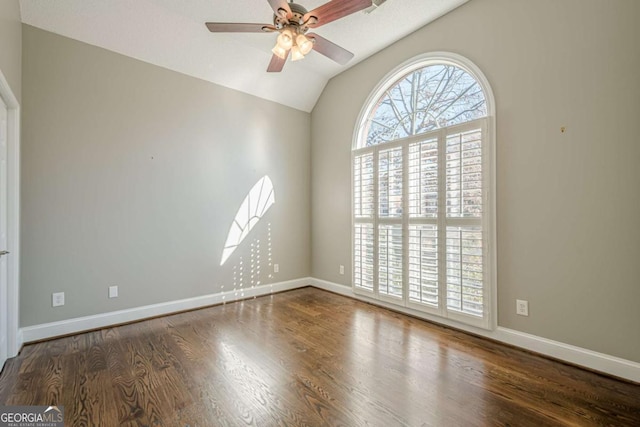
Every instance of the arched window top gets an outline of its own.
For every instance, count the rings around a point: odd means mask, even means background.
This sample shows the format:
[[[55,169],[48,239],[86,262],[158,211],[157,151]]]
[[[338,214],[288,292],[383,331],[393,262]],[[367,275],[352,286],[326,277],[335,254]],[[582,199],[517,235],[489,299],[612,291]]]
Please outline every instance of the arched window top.
[[[486,96],[488,85],[479,70],[465,58],[449,53],[436,53],[417,57],[402,65],[388,75],[371,95],[361,115],[360,124],[354,148],[360,148],[379,144],[453,125],[467,122],[491,115],[491,103]]]

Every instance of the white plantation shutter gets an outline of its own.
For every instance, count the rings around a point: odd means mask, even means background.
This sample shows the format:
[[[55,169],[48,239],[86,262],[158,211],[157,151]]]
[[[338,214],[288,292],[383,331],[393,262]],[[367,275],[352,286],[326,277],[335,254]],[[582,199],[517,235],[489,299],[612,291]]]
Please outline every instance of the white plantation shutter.
[[[402,148],[395,148],[393,149],[379,151],[378,172],[378,191],[379,203],[378,216],[381,218],[402,218],[403,200],[402,194],[403,190],[403,167]]]
[[[483,148],[485,119],[480,119],[473,122],[408,138],[390,147],[368,147],[354,157],[353,171],[354,199],[354,288],[397,303],[447,317],[485,319],[487,294],[485,272],[486,238],[483,227],[485,181]]]
[[[494,188],[492,140],[487,133],[489,122],[483,89],[489,85],[479,83],[467,70],[448,63],[426,66],[393,78],[390,86],[379,92],[379,97],[372,99],[367,115],[361,117],[362,128],[353,151],[353,284],[355,293],[364,292],[374,298],[486,328],[491,326],[493,297],[495,289],[495,264],[490,258],[496,251],[490,245],[494,238],[492,209],[495,203],[488,191]]]
[[[409,285],[409,292],[408,297],[410,302],[429,305],[437,308],[439,299],[438,270],[438,221],[439,178],[438,137],[433,137],[409,144],[409,171],[408,176],[409,194],[409,216],[408,220],[409,242],[409,258],[408,263]]]
[[[446,277],[447,309],[474,316],[482,316],[484,311],[483,306],[484,302],[483,297],[484,290],[483,281],[483,245],[482,222],[483,200],[482,151],[482,128],[478,127],[462,132],[449,134],[446,138],[446,265],[447,272]]]
[[[438,245],[437,226],[433,225],[409,225],[409,300],[412,302],[426,304],[436,307],[438,306],[439,295],[438,274],[439,276],[438,263]]]
[[[403,298],[403,229],[401,219],[403,215],[403,182],[404,178],[403,169],[403,151],[402,147],[378,151],[378,217],[381,222],[378,227],[378,290],[379,294],[394,298]]]
[[[378,262],[379,294],[399,298],[403,297],[403,231],[401,225],[389,225],[381,224],[379,228]]]
[[[374,247],[374,230],[372,224],[361,223],[355,225],[354,230],[354,285],[358,288],[370,291],[374,291],[374,260],[375,256]]]
[[[375,260],[374,227],[373,222],[375,210],[375,182],[374,159],[373,152],[354,157],[354,204],[353,208],[355,217],[354,232],[354,286],[360,289],[373,292],[374,288],[374,264]]]
[[[438,138],[433,138],[415,143],[409,145],[409,213],[411,218],[437,218],[438,210],[438,197],[439,193],[438,180]]]
[[[448,135],[446,139],[446,198],[447,218],[482,218],[482,189],[483,185],[482,172],[482,130],[478,128],[469,131]]]
[[[373,218],[374,210],[374,180],[373,153],[355,157],[354,166],[354,214],[356,218]]]
[[[446,267],[447,279],[447,308],[470,315],[483,316],[483,270],[482,253],[483,239],[481,227],[447,227],[446,238],[447,263]]]

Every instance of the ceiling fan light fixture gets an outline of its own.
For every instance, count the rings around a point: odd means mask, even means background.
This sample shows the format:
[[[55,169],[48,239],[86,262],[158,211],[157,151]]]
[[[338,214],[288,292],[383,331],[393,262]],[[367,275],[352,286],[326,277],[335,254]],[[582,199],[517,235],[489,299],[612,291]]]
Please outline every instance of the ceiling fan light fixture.
[[[317,34],[308,31],[368,8],[375,1],[377,7],[387,0],[329,0],[310,11],[293,0],[267,0],[273,11],[273,25],[267,24],[216,22],[206,22],[205,24],[209,31],[215,33],[250,33],[277,32],[277,40],[272,50],[273,54],[266,72],[281,72],[290,52],[293,62],[302,59],[313,50],[338,63],[343,65],[353,58],[354,54]]]
[[[313,42],[303,34],[299,34],[296,38],[296,43],[299,48],[301,53],[304,55],[306,55],[312,50],[313,46]]]
[[[304,58],[304,54],[302,53],[300,48],[296,45],[297,46],[293,46],[291,50],[292,56],[292,61],[296,61]]]

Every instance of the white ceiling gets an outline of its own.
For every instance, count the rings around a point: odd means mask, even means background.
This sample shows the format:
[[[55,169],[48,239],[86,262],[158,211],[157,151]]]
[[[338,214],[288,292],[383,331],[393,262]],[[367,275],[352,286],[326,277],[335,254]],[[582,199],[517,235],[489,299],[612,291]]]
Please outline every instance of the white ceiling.
[[[229,22],[272,23],[273,12],[266,0],[20,0],[22,21],[27,24],[150,63],[305,111],[310,113],[329,79],[469,0],[388,0],[371,13],[357,12],[313,31],[354,53],[355,57],[344,67],[315,52],[311,52],[305,59],[293,63],[288,61],[281,73],[266,73],[275,42],[276,34],[209,33],[204,22]],[[310,11],[329,0],[298,0]]]

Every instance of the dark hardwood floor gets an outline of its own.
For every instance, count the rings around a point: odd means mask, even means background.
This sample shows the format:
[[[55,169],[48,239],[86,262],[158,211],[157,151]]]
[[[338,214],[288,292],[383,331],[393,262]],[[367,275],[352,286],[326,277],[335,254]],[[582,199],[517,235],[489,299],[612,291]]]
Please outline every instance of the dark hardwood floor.
[[[0,405],[64,405],[66,426],[309,426],[474,426],[617,425],[640,426],[640,386],[622,382],[320,290],[309,288],[160,318],[25,346],[19,357],[9,360],[0,378]]]

